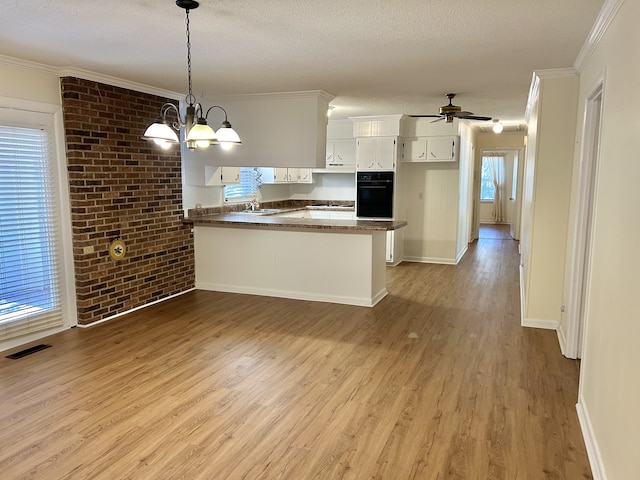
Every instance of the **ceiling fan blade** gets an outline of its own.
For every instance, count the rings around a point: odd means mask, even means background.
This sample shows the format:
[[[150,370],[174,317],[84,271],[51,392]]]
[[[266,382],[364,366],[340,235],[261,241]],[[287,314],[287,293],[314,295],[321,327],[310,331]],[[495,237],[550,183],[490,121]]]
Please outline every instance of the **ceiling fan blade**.
[[[466,115],[462,116],[458,115],[458,118],[466,119],[475,120],[487,121],[492,119],[492,117],[482,116],[470,115]]]
[[[473,112],[465,111],[460,111],[458,112],[451,112],[450,115],[455,117],[462,118],[468,117],[474,115]]]
[[[446,119],[447,118],[443,116],[439,116],[441,117],[429,123],[434,123],[442,121]]]
[[[417,118],[423,118],[434,117],[432,118],[443,117],[440,115],[409,115],[410,117]]]

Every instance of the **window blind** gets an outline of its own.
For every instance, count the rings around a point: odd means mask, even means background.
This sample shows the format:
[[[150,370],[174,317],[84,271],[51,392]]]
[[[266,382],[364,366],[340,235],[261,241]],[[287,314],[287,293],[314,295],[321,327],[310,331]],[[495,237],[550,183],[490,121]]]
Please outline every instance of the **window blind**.
[[[0,341],[43,330],[64,325],[61,297],[60,234],[58,224],[57,177],[54,163],[50,157],[53,150],[53,135],[49,127],[30,128],[0,125]]]
[[[255,167],[241,167],[240,172],[240,183],[238,184],[225,185],[224,190],[225,201],[236,201],[251,200],[256,196],[261,185],[261,174],[259,168]]]

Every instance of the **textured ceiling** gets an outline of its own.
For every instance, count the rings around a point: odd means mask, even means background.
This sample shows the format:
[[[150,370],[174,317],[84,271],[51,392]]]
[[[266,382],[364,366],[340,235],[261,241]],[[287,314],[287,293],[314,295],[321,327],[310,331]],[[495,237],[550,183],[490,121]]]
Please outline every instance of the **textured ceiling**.
[[[515,124],[522,122],[533,70],[572,66],[605,0],[402,0],[398,2],[375,0],[201,0],[199,8],[190,12],[194,95],[205,95],[323,90],[335,95],[335,119],[358,115],[436,113],[439,106],[446,103],[445,92],[458,93],[454,103],[469,111]],[[0,18],[0,53],[53,66],[78,68],[176,92],[187,92],[184,11],[176,6],[174,0],[3,0],[3,12]]]

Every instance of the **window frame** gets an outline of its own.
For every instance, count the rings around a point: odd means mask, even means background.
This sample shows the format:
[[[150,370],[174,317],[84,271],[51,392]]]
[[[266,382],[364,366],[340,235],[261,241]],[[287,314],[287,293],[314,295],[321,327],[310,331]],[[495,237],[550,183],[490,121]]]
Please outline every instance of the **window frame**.
[[[5,350],[24,344],[77,325],[77,315],[71,217],[71,213],[66,158],[64,128],[61,105],[4,97],[0,97],[0,124],[31,128],[38,128],[44,126],[50,130],[50,145],[49,158],[56,176],[55,183],[57,216],[60,243],[58,254],[59,260],[62,270],[59,280],[60,295],[63,320],[63,325],[54,328],[26,333],[8,339],[0,340],[0,350]]]

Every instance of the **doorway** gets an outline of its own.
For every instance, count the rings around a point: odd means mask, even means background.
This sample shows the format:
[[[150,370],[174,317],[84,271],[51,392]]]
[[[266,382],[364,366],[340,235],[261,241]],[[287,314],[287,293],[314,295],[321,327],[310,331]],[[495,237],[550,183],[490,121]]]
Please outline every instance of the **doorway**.
[[[571,270],[571,289],[569,293],[569,300],[567,322],[567,336],[565,356],[569,358],[582,358],[584,346],[584,326],[587,315],[593,218],[599,158],[601,119],[603,104],[603,97],[604,81],[600,80],[586,100],[583,134],[583,144],[579,166],[578,177],[577,208],[574,227],[573,244],[574,248],[573,252]]]
[[[506,231],[510,239],[518,240],[520,229],[520,208],[521,174],[519,166],[524,150],[520,148],[508,148],[506,149],[483,149],[479,158],[478,175],[476,200],[477,210],[475,217],[476,224],[475,229],[478,233],[478,238],[493,238],[497,235],[496,231]]]

